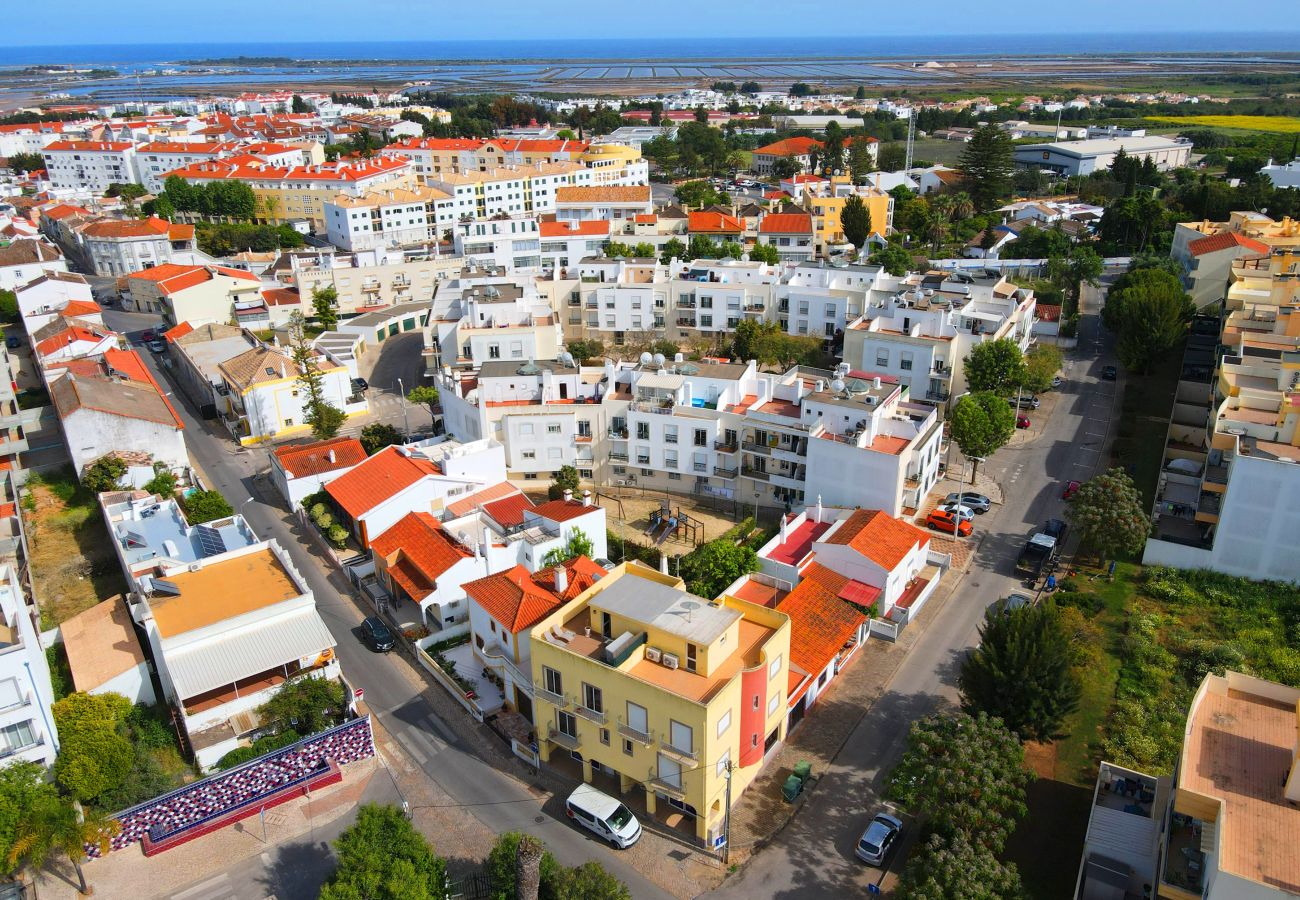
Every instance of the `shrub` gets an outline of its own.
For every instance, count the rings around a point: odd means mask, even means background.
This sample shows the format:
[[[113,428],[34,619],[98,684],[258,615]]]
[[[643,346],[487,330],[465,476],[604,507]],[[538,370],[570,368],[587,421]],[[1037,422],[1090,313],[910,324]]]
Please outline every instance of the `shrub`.
[[[322,516],[326,514],[328,510],[325,504],[320,502],[310,505],[309,514],[313,521],[317,520]]]
[[[317,527],[323,532],[328,533],[335,523],[334,518],[329,512],[322,512],[319,516],[315,517],[314,521]]]
[[[341,525],[337,524],[333,524],[329,528],[326,536],[338,549],[342,549],[346,546],[349,535],[347,530]]]

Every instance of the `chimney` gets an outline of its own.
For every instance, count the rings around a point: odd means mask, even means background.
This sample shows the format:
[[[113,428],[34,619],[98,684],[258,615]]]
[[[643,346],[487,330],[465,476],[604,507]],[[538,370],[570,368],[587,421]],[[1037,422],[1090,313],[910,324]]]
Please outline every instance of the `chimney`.
[[[281,378],[287,378],[287,372],[285,364],[281,362],[280,366]]]
[[[589,507],[595,506],[595,503],[593,493],[589,490],[584,490],[582,494],[583,501],[583,505]]]
[[[573,497],[573,493],[570,489],[563,490],[563,499],[566,503],[572,501]]]
[[[823,515],[822,496],[819,494],[817,498],[817,520],[819,523],[823,521]]]
[[[554,571],[554,590],[557,595],[563,596],[568,588],[568,572],[564,565],[557,565]]]
[[[660,562],[659,569],[661,574],[665,575],[669,574],[668,560],[665,552],[661,551],[660,556]]]
[[[780,521],[780,541],[782,545],[788,541],[789,535],[789,517],[783,514]]]

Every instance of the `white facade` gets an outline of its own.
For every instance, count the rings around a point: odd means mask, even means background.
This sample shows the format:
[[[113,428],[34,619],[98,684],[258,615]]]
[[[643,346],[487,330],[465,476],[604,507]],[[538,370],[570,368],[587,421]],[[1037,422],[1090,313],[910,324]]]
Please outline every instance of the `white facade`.
[[[1300,158],[1284,164],[1274,164],[1271,159],[1268,165],[1260,169],[1260,173],[1269,179],[1275,188],[1300,188]]]
[[[512,269],[535,268],[541,265],[539,224],[534,216],[514,216],[514,217],[483,220],[462,221],[456,224],[454,233],[455,251],[457,255],[474,259],[480,262]]]
[[[55,315],[71,301],[94,302],[90,285],[80,275],[65,275],[58,277],[38,278],[15,290],[20,314],[30,335],[53,319]]]
[[[6,563],[0,566],[0,615],[4,633],[0,637],[0,766],[20,759],[46,766],[53,763],[60,745],[51,709],[54,701],[47,659],[40,642],[36,609],[27,603],[17,570],[12,564]]]
[[[74,467],[79,475],[92,462],[113,451],[133,452],[152,455],[155,461],[166,464],[170,471],[179,471],[187,468],[189,463],[182,429],[179,423],[165,424],[83,407],[60,419],[66,445]],[[78,376],[66,375],[59,381]]]
[[[87,141],[57,141],[46,146],[42,152],[48,177],[53,187],[60,189],[83,190],[100,196],[113,184],[139,183],[135,160],[135,145],[129,142]]]
[[[68,272],[68,265],[66,260],[58,250],[43,241],[18,241],[6,248],[0,248],[0,290],[14,290],[48,272]],[[26,247],[30,244],[37,247]]]
[[[1187,166],[1192,148],[1190,141],[1173,140],[1161,137],[1122,137],[1018,146],[1013,150],[1016,166],[1049,170],[1065,176],[1084,175],[1110,168],[1121,149],[1131,158],[1141,161],[1151,158],[1160,172]]]

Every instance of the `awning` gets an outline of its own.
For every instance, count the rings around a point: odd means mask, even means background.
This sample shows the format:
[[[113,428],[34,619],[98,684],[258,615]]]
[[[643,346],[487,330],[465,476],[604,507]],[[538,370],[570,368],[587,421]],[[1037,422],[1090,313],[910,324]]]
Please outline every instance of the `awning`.
[[[304,658],[314,658],[335,646],[335,641],[314,607],[297,609],[277,618],[242,628],[227,635],[219,635],[173,651],[163,650],[165,665],[180,697],[187,699]]]
[[[851,603],[857,604],[864,607],[870,607],[879,597],[882,591],[878,588],[855,580],[849,580],[838,593],[839,598]]]

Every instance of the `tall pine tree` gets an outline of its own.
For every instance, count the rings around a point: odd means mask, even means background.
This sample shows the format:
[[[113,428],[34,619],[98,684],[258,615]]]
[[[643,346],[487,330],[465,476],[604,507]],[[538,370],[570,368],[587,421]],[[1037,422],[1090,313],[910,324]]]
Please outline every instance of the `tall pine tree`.
[[[976,129],[963,151],[958,167],[966,182],[967,190],[979,211],[986,211],[994,207],[998,201],[1010,194],[1012,185],[1011,176],[1013,165],[1013,143],[1010,134],[993,122]]]

